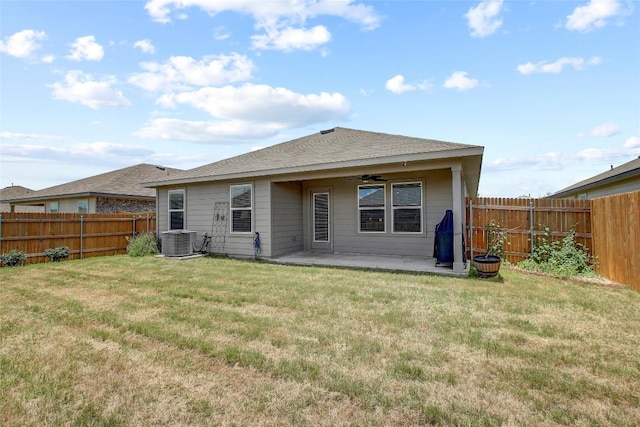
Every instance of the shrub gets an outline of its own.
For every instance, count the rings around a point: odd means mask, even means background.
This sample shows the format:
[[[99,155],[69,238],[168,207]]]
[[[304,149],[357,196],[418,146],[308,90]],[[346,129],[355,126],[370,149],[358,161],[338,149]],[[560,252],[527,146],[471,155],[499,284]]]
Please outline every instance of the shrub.
[[[157,240],[154,234],[150,233],[141,233],[136,236],[132,237],[127,237],[128,244],[126,249],[129,256],[142,256],[151,255],[159,253]]]
[[[0,255],[0,265],[9,266],[7,267],[21,266],[25,263],[26,259],[24,252],[16,250],[13,250],[7,254]]]
[[[572,228],[568,235],[560,241],[550,241],[551,236],[549,228],[544,227],[544,236],[537,239],[531,257],[517,264],[520,267],[529,270],[538,271],[566,276],[587,275],[594,274],[593,259],[589,253],[588,248],[575,240],[575,230]]]
[[[61,246],[61,247],[45,249],[44,254],[49,257],[52,262],[57,262],[68,257],[70,253],[70,249],[66,246]]]

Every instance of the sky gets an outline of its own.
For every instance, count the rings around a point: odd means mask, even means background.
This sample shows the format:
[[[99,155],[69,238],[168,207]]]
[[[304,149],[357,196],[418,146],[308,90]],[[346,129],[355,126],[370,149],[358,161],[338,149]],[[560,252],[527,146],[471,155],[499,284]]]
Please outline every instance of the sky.
[[[279,1],[237,0],[60,1],[0,0],[0,189],[15,184],[35,190],[142,163],[189,169],[338,126],[342,127],[484,146],[479,196],[541,197],[640,157],[640,1],[632,0],[522,1],[433,1],[303,0]]]

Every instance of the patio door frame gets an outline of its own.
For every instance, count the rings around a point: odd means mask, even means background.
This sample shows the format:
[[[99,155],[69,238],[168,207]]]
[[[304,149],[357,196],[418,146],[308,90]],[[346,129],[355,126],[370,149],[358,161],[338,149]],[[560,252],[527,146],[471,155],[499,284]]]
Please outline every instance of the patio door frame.
[[[310,231],[310,247],[312,251],[327,252],[333,252],[333,206],[332,193],[331,188],[326,187],[310,189],[309,197],[310,203],[309,217]],[[316,240],[316,196],[320,195],[327,195],[327,201],[326,212],[327,240]]]

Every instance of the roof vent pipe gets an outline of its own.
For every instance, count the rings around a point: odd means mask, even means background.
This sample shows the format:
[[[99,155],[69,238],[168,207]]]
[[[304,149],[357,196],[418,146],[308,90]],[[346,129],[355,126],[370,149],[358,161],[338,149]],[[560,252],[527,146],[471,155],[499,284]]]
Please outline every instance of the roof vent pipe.
[[[323,130],[320,131],[320,135],[321,133],[322,135],[330,133],[334,131],[336,129],[334,128],[331,129]]]

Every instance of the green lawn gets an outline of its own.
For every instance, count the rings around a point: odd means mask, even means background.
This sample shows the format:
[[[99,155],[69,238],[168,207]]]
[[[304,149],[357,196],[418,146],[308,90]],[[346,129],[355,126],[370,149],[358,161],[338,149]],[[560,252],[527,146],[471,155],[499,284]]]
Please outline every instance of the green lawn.
[[[285,266],[217,258],[203,258],[179,262],[149,257],[116,256],[0,269],[0,426],[84,425],[610,425],[631,426],[640,424],[640,292],[536,276],[503,269],[501,280],[464,279],[323,268]]]

